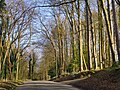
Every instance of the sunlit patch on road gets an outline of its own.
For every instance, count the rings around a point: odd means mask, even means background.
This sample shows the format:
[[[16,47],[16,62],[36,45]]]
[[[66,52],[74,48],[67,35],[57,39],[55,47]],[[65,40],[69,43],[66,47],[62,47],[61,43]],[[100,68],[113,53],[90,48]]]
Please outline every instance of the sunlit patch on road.
[[[65,85],[60,83],[57,83],[49,81],[29,81],[31,82],[26,82],[22,85],[17,87],[15,90],[80,90],[69,85]]]

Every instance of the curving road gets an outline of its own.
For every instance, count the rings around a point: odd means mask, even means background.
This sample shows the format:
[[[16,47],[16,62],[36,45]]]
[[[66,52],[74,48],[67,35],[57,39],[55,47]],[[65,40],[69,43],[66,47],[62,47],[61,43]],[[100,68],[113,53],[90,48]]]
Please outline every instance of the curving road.
[[[76,88],[75,88],[69,85],[64,85],[66,84],[59,83],[48,81],[28,81],[30,82],[26,82],[22,85],[18,86],[15,90],[81,90]]]

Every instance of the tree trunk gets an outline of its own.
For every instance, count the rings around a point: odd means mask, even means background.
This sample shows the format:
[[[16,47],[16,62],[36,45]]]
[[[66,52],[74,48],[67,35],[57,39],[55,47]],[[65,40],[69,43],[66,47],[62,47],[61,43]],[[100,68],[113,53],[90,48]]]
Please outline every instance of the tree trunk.
[[[115,63],[115,54],[113,46],[114,41],[113,43],[112,36],[110,30],[110,24],[108,20],[106,12],[104,7],[103,0],[100,0],[100,4],[102,8],[104,17],[105,19],[106,27],[109,41],[109,43],[111,51],[112,59],[113,63]]]
[[[16,82],[19,78],[19,66],[20,54],[20,41],[21,31],[19,31],[18,34],[18,50],[16,58],[17,57],[16,69],[17,67],[16,76]],[[19,29],[18,28],[18,30],[19,30]]]
[[[89,11],[88,13],[89,10],[88,5],[89,7],[88,2],[88,0],[85,0],[85,4],[86,8],[85,6],[86,10],[86,23],[87,37],[87,44],[88,42],[87,46],[87,50],[88,56],[87,55],[88,59],[88,70],[91,70],[92,66],[91,55],[90,42],[90,36],[89,23]]]
[[[1,75],[2,67],[2,23],[0,26],[0,73]],[[1,18],[1,17],[0,16],[0,18]]]
[[[102,59],[103,55],[103,23],[102,19],[103,21],[102,16],[102,8],[99,0],[97,1],[98,3],[98,22],[99,36],[99,59],[100,69],[103,69],[103,57]]]
[[[79,0],[77,1],[78,3],[78,10],[77,8],[78,12],[77,10],[78,18],[78,53],[79,67],[79,71],[83,71],[83,57],[82,44],[82,33],[81,26],[80,13],[80,1]]]
[[[120,42],[118,29],[117,24],[116,15],[115,8],[115,4],[114,0],[112,0],[112,4],[113,16],[113,24],[114,34],[115,36],[114,37],[116,41],[116,46],[118,57],[119,62],[120,60]]]

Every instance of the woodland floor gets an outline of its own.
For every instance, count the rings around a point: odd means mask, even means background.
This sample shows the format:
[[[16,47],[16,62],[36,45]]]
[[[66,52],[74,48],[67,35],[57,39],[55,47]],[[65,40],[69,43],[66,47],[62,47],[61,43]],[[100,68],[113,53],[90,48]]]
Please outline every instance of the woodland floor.
[[[18,82],[8,81],[5,82],[1,81],[0,84],[0,90],[11,90],[15,89],[15,87],[22,84],[22,82]]]
[[[62,82],[70,85],[71,85],[75,87],[80,88],[84,90],[120,90],[120,69],[115,69],[113,70],[103,70],[96,73],[90,77],[85,79],[79,80],[66,81]]]

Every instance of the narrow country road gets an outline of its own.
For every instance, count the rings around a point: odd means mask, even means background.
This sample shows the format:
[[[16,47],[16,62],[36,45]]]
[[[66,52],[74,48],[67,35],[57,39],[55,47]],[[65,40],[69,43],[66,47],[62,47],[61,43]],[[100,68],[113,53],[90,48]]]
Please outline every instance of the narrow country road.
[[[28,81],[30,82],[26,82],[22,85],[18,86],[15,90],[81,90],[76,88],[75,88],[69,85],[67,85],[59,83],[48,81]]]

